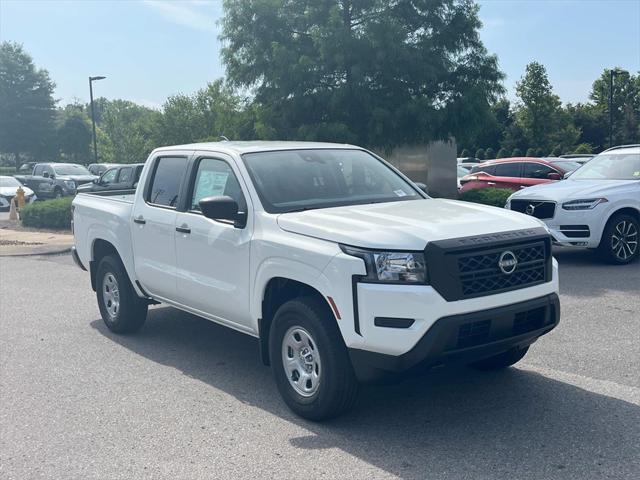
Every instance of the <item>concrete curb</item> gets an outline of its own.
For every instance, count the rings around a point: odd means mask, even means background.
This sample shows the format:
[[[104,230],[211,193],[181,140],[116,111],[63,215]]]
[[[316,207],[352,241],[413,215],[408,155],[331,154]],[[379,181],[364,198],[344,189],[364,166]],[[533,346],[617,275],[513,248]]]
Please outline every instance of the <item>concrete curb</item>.
[[[39,245],[35,246],[10,246],[18,250],[6,252],[0,250],[0,257],[24,257],[31,256],[54,255],[67,253],[71,251],[71,245],[67,246],[63,245]],[[8,245],[3,247],[9,247]]]

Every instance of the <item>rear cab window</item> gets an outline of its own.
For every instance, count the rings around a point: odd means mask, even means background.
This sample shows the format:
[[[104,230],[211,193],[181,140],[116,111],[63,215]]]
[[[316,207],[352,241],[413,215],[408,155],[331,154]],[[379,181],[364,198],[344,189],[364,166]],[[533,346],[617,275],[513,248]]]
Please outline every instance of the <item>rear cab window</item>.
[[[186,171],[187,161],[187,157],[170,156],[158,158],[155,163],[153,173],[145,199],[147,203],[155,206],[175,209],[179,198],[180,187]]]
[[[119,183],[128,182],[131,180],[132,176],[132,168],[130,167],[124,167],[120,169],[118,180]]]

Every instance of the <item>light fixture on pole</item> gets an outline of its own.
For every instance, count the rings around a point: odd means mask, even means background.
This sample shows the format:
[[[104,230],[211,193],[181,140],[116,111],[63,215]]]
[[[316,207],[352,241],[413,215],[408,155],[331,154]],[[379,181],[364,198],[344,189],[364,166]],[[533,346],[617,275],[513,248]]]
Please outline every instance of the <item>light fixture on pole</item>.
[[[93,95],[92,82],[100,80],[107,78],[104,76],[89,76],[90,94],[91,113],[92,121],[93,136],[94,158],[94,162],[98,164],[97,143],[96,137],[95,114]]]

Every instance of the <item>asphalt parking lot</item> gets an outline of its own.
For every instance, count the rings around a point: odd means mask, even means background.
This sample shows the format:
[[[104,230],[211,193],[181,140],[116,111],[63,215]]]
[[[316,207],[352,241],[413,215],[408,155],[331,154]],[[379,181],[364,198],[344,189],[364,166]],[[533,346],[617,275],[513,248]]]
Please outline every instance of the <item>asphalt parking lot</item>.
[[[267,368],[260,365],[256,340],[171,308],[154,306],[143,330],[134,336],[116,337],[103,326],[87,274],[77,269],[68,256],[0,258],[0,479],[264,478],[323,478],[546,479],[639,478],[640,462],[640,263],[618,268],[602,265],[589,252],[560,250],[562,319],[558,328],[535,344],[519,366],[494,374],[464,370],[442,371],[389,386],[364,387],[354,412],[324,425],[297,419],[281,401]]]

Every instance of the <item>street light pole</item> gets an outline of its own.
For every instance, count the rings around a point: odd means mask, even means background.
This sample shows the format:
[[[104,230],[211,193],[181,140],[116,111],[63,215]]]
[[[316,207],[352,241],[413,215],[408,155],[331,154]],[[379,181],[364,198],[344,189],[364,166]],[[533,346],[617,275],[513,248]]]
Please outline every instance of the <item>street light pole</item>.
[[[612,140],[613,132],[613,92],[614,94],[613,86],[614,76],[619,73],[617,69],[610,69],[609,86],[609,148],[613,147],[613,138]]]
[[[94,160],[95,163],[98,163],[97,144],[96,134],[95,115],[93,96],[92,82],[95,81],[107,78],[103,76],[96,76],[94,77],[89,77],[90,95],[91,114],[92,120],[93,138]]]

